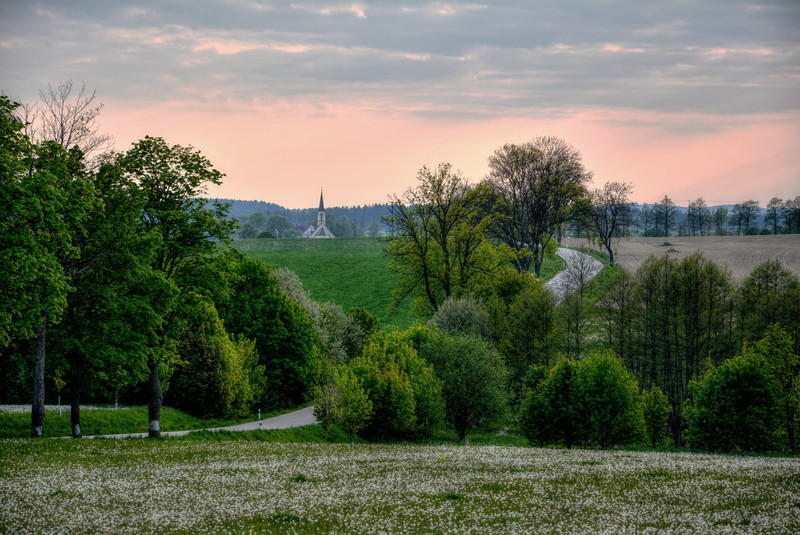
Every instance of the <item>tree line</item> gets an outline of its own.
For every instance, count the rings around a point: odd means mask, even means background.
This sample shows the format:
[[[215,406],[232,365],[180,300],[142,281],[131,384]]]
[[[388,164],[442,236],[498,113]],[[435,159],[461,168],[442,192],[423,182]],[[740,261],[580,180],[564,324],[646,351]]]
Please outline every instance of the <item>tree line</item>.
[[[591,192],[579,152],[562,140],[544,137],[498,149],[490,160],[490,176],[474,186],[448,164],[419,170],[419,185],[394,198],[385,220],[390,269],[399,275],[393,302],[409,299],[423,323],[401,332],[385,332],[368,311],[312,301],[292,271],[276,270],[229,247],[236,226],[225,203],[201,199],[206,186],[224,178],[199,151],[147,136],[123,153],[85,154],[80,135],[68,142],[33,138],[15,103],[3,96],[0,100],[0,177],[2,188],[0,322],[0,391],[6,399],[22,395],[32,398],[31,435],[43,437],[45,389],[66,389],[72,404],[73,436],[80,437],[80,403],[86,399],[144,399],[149,403],[149,436],[160,437],[160,410],[164,401],[199,416],[239,416],[311,402],[325,430],[337,423],[355,435],[386,441],[427,438],[445,421],[463,441],[475,427],[516,420],[533,444],[611,445],[649,438],[653,445],[662,444],[669,429],[672,444],[725,449],[776,449],[785,444],[795,452],[800,312],[800,281],[777,262],[763,264],[739,285],[728,272],[699,255],[682,260],[650,259],[633,275],[610,269],[603,284],[590,282],[579,267],[570,271],[572,294],[558,303],[537,277],[568,222],[577,220],[609,249],[629,215],[629,184],[613,182]],[[759,443],[721,434],[722,423],[741,420],[768,431],[769,439]],[[84,115],[76,130],[92,136],[92,114]]]

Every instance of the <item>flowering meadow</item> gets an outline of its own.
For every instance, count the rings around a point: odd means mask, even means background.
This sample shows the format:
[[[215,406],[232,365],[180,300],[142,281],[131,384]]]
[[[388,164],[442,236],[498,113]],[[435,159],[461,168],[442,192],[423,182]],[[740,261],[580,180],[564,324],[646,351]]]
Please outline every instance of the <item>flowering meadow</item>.
[[[207,441],[14,439],[0,441],[0,533],[460,533],[796,533],[800,532],[800,459],[679,453],[541,449],[483,446],[349,445]]]

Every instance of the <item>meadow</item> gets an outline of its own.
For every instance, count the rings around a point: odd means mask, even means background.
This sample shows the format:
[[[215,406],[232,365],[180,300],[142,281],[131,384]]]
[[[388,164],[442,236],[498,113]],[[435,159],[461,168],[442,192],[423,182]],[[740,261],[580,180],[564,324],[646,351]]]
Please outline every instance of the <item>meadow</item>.
[[[800,460],[791,458],[707,455],[686,453],[571,450],[477,446],[363,445],[131,439],[127,440],[1,440],[0,449],[0,532],[9,533],[550,533],[650,532],[655,533],[797,533],[800,529]]]
[[[248,255],[263,260],[275,268],[288,268],[296,273],[313,300],[336,304],[346,309],[353,306],[365,308],[382,320],[383,327],[404,329],[412,325],[415,320],[411,313],[409,300],[405,300],[392,316],[387,313],[391,303],[391,293],[397,284],[397,275],[388,271],[389,257],[385,252],[385,241],[380,238],[338,238],[327,240],[297,239],[254,239],[238,240],[234,242],[235,247]],[[563,261],[559,258],[545,260],[542,271],[542,279],[548,280],[563,268]]]

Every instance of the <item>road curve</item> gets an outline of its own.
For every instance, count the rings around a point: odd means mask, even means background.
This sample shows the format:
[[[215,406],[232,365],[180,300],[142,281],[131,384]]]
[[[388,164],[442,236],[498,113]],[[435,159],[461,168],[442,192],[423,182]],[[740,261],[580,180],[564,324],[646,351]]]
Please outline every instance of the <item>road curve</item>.
[[[206,431],[247,431],[263,429],[284,429],[317,424],[317,421],[313,413],[313,407],[308,407],[296,411],[270,418],[224,427],[204,429]],[[82,438],[140,438],[147,437],[149,433],[127,433],[123,434],[103,435],[95,435],[85,436]],[[174,431],[162,432],[160,436],[182,436],[198,430],[184,430],[180,431]]]
[[[578,278],[578,272],[583,271],[581,278],[588,281],[594,278],[603,268],[603,264],[596,259],[584,253],[571,249],[562,248],[557,249],[556,253],[565,260],[567,267],[550,280],[545,283],[545,287],[553,293],[556,304],[560,304],[568,295],[574,291],[575,279]]]

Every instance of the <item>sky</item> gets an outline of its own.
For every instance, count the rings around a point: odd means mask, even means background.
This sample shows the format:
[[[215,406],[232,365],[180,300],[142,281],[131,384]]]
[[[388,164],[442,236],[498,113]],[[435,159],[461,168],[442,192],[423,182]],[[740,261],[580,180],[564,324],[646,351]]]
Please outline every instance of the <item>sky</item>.
[[[324,188],[326,206],[382,203],[416,185],[418,170],[448,161],[473,183],[486,177],[490,154],[505,144],[526,142],[538,136],[558,136],[580,151],[597,187],[610,180],[633,183],[635,202],[654,202],[668,194],[679,206],[701,196],[711,205],[800,196],[800,3],[796,1],[497,1],[457,2],[399,1],[330,2],[234,0],[218,1],[66,1],[0,0],[0,93],[29,104],[35,102],[41,89],[70,79],[96,93],[96,101],[104,105],[97,126],[114,137],[114,148],[121,152],[146,135],[163,137],[169,144],[192,145],[226,175],[222,185],[209,188],[209,196],[273,202],[289,208],[315,207]]]

